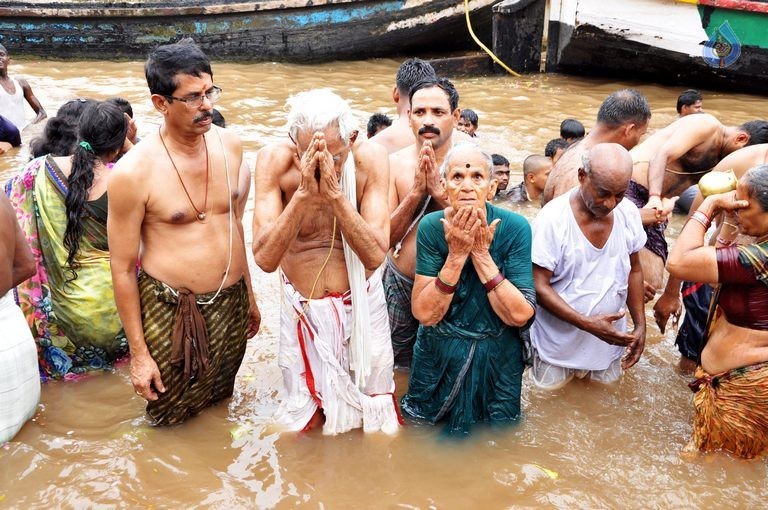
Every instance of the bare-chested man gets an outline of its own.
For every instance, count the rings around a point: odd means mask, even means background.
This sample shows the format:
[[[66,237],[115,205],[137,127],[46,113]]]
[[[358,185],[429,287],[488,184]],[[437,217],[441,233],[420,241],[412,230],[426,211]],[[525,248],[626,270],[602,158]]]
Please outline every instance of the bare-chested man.
[[[688,282],[684,282],[681,291],[681,280],[670,275],[663,293],[654,305],[654,318],[662,333],[664,334],[669,317],[680,315],[683,304],[686,312],[684,321],[679,330],[675,342],[681,355],[679,366],[683,373],[693,373],[703,345],[707,313],[712,292],[711,287],[705,284]],[[739,180],[750,168],[768,163],[768,142],[742,148],[733,152],[721,160],[712,171],[733,172]],[[690,210],[695,211],[703,200],[700,191],[693,201]],[[728,228],[736,228],[739,226],[729,224]],[[742,243],[742,238],[738,237],[738,242]]]
[[[409,95],[411,88],[420,81],[428,79],[436,79],[435,71],[429,63],[417,58],[411,58],[402,63],[398,70],[396,77],[396,83],[392,90],[392,97],[397,107],[398,119],[390,126],[384,129],[369,139],[383,146],[391,154],[414,143],[414,136],[410,126],[408,114],[410,108]]]
[[[648,238],[647,243],[640,256],[646,283],[646,300],[650,299],[663,284],[663,274],[668,250],[664,235],[668,216],[674,204],[674,199],[670,200],[697,182],[702,175],[716,166],[721,159],[736,150],[749,145],[768,142],[768,121],[751,121],[739,126],[725,126],[710,114],[702,113],[681,118],[655,133],[630,151],[633,159],[633,175],[626,196],[639,207]]]
[[[541,197],[542,206],[556,197],[565,193],[579,184],[578,170],[582,164],[582,155],[599,143],[618,143],[628,150],[634,147],[647,130],[651,115],[650,108],[646,100],[639,91],[631,89],[623,89],[610,94],[603,102],[598,112],[596,124],[583,139],[569,147],[557,161],[550,174]]]
[[[148,400],[147,411],[156,424],[177,424],[232,394],[236,374],[245,352],[246,340],[257,332],[260,317],[250,285],[242,227],[237,201],[243,196],[237,187],[243,149],[235,133],[212,126],[211,110],[222,92],[214,83],[209,60],[194,43],[184,42],[158,47],[149,57],[144,67],[153,105],[165,120],[157,133],[146,137],[116,164],[108,185],[109,206],[107,226],[116,303],[129,343],[131,355],[131,380],[137,394]],[[141,268],[137,278],[136,268],[139,255]]]
[[[28,278],[35,274],[35,262],[17,221],[16,215],[5,193],[0,193],[0,367],[2,371],[0,378],[0,398],[2,398],[2,411],[0,415],[0,445],[10,441],[27,421],[35,414],[40,395],[40,377],[38,369],[37,347],[23,314],[14,300],[13,288]]]
[[[288,134],[285,140],[263,148],[259,155],[255,171],[254,256],[257,264],[268,273],[281,268],[282,304],[279,362],[287,392],[272,421],[290,431],[304,430],[323,423],[324,434],[335,434],[361,427],[366,431],[395,432],[399,426],[394,396],[393,363],[386,309],[379,268],[385,258],[389,236],[389,217],[387,205],[388,167],[386,149],[368,141],[355,145],[357,126],[348,103],[327,89],[304,92],[289,99]]]
[[[390,170],[389,202],[391,213],[391,224],[389,242],[390,250],[384,271],[384,284],[387,301],[395,360],[398,366],[409,367],[419,322],[413,316],[411,310],[411,297],[415,272],[417,226],[422,217],[429,212],[443,209],[447,204],[440,181],[441,177],[439,170],[445,156],[453,145],[453,135],[460,113],[458,106],[459,97],[455,88],[447,79],[421,81],[413,87],[410,94],[411,98],[410,124],[417,142],[390,156]]]

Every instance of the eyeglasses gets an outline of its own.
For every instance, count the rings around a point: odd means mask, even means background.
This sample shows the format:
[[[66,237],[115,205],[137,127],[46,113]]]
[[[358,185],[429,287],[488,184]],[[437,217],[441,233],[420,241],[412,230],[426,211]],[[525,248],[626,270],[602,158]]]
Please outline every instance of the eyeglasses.
[[[222,93],[222,89],[216,86],[214,86],[203,95],[197,95],[180,98],[170,95],[163,95],[169,100],[174,100],[182,102],[186,104],[187,108],[192,109],[197,109],[202,105],[205,98],[206,98],[213,104],[217,102],[220,98]]]

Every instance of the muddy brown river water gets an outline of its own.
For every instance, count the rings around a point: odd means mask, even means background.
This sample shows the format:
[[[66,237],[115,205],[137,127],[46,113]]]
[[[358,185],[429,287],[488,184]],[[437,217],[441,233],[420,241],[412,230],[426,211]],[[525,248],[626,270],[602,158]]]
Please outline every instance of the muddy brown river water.
[[[355,432],[337,436],[279,434],[267,426],[280,398],[281,378],[277,365],[278,287],[277,277],[254,269],[255,286],[264,318],[260,334],[251,341],[232,399],[175,428],[152,428],[144,417],[142,400],[132,392],[127,367],[76,381],[45,384],[38,412],[12,442],[0,447],[0,508],[435,508],[445,509],[490,508],[761,508],[768,497],[765,461],[742,461],[718,454],[689,461],[678,455],[691,433],[692,395],[676,368],[677,356],[672,333],[660,336],[648,307],[649,332],[644,357],[613,388],[577,381],[554,393],[537,392],[524,380],[523,395],[524,418],[516,428],[498,431],[477,430],[467,441],[447,441],[432,427],[408,425],[396,438]],[[560,121],[567,116],[580,119],[589,129],[602,99],[617,87],[636,86],[647,95],[653,110],[652,129],[673,121],[678,90],[645,84],[548,75],[515,79],[504,76],[455,80],[463,106],[475,109],[480,115],[479,141],[487,150],[507,155],[516,171],[509,185],[519,183],[521,162],[529,153],[542,153],[546,141],[557,136]],[[218,106],[251,156],[262,146],[284,135],[286,96],[308,88],[330,87],[349,100],[363,123],[373,111],[396,115],[390,96],[398,61],[378,60],[305,66],[278,64],[214,64],[215,81],[225,92]],[[22,61],[12,63],[10,75],[25,75],[51,117],[63,101],[80,96],[103,98],[120,95],[132,102],[141,136],[157,128],[161,117],[152,110],[141,63]],[[705,91],[704,108],[730,125],[768,116],[768,103],[761,97]],[[27,158],[23,148],[0,158],[0,180],[4,182]],[[405,391],[407,373],[397,373],[398,395]],[[40,127],[34,125],[23,133],[27,141]],[[530,219],[535,215],[535,206],[520,211]],[[670,229],[673,238],[681,226],[678,218]],[[254,212],[251,200],[246,219]],[[248,243],[252,229],[246,224]]]

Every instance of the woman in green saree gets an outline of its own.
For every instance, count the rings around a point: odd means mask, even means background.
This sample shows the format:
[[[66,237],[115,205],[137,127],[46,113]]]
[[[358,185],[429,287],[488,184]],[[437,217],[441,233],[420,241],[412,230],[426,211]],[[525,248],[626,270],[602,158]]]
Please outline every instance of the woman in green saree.
[[[16,289],[17,300],[26,317],[36,341],[42,379],[69,378],[93,370],[109,370],[116,360],[127,354],[127,343],[116,311],[109,262],[106,228],[107,206],[106,185],[110,162],[116,157],[125,140],[127,124],[124,114],[114,103],[98,102],[88,107],[81,118],[79,129],[79,143],[70,157],[44,156],[33,160],[5,187],[36,261],[37,274]]]

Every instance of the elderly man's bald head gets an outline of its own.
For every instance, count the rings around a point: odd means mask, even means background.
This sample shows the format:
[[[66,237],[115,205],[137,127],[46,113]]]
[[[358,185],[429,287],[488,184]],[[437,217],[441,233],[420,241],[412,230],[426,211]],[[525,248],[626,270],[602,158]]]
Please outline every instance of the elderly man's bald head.
[[[633,166],[632,159],[628,150],[616,143],[600,143],[588,150],[584,155],[582,161],[582,167],[587,175],[589,175],[594,179],[602,181],[606,179],[615,179],[622,182],[627,181],[631,178]]]
[[[606,216],[622,200],[628,186],[632,173],[632,160],[627,150],[621,145],[614,143],[602,143],[594,146],[583,155],[582,165],[579,169],[580,195],[587,209],[597,217]]]

